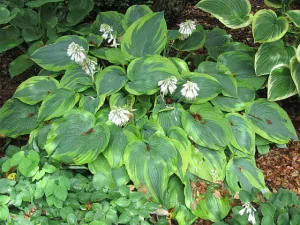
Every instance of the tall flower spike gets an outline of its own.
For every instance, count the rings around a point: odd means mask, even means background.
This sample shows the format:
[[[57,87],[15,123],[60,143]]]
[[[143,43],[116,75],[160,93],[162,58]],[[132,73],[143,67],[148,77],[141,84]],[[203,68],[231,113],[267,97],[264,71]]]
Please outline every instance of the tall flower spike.
[[[197,97],[198,95],[199,88],[197,84],[191,81],[186,81],[188,82],[184,84],[182,89],[181,92],[182,96],[184,96],[187,100],[191,100]]]
[[[96,71],[97,62],[92,60],[88,58],[86,58],[81,65],[82,65],[82,69],[86,72],[85,73],[91,76],[93,76]]]
[[[80,64],[85,60],[86,56],[85,49],[81,46],[75,43],[76,42],[71,42],[73,43],[69,44],[67,51],[67,55],[70,56],[71,60],[76,62],[76,63]]]
[[[181,38],[179,39],[183,40],[188,38],[196,28],[196,22],[192,20],[186,20],[186,21],[179,24],[180,29],[179,30],[180,35],[181,33]]]
[[[172,76],[164,80],[162,80],[158,82],[158,86],[160,86],[160,91],[163,96],[167,95],[168,93],[172,94],[177,88],[176,83],[177,85],[177,78],[174,76]]]
[[[248,213],[248,222],[249,222],[254,225],[255,223],[256,225],[256,221],[254,213],[257,210],[249,203],[251,202],[247,202],[241,206],[243,206],[243,210],[242,208],[239,212],[240,215],[244,215],[245,211],[246,213],[247,215]]]
[[[110,111],[109,115],[108,116],[110,121],[112,121],[115,125],[120,126],[122,126],[126,124],[130,119],[132,115],[129,111],[123,108],[119,107]]]

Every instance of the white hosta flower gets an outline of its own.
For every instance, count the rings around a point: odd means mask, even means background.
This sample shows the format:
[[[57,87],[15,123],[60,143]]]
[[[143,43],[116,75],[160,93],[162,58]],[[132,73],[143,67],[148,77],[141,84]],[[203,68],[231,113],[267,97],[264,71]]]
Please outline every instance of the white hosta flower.
[[[116,36],[110,35],[112,36],[108,39],[108,43],[111,43],[112,41],[111,47],[113,47],[117,48],[118,45],[121,45],[117,43],[117,39]]]
[[[122,126],[126,124],[130,119],[132,115],[129,111],[123,108],[119,107],[120,108],[116,108],[112,110],[111,110],[108,116],[110,121],[111,121],[118,126]]]
[[[104,33],[102,34],[102,38],[106,40],[106,39],[111,38],[113,30],[113,29],[110,25],[106,24],[101,24],[100,27],[100,32]]]
[[[75,43],[76,42],[71,42],[73,43],[69,44],[67,51],[67,55],[71,57],[71,60],[76,62],[76,63],[80,64],[85,60],[86,56],[85,49],[81,46]]]
[[[85,73],[91,76],[93,76],[96,71],[97,62],[92,60],[88,58],[85,59],[87,60],[83,60],[85,61],[80,65],[82,65],[82,69],[86,72]]]
[[[181,92],[182,96],[184,96],[187,100],[191,100],[197,97],[198,95],[199,88],[197,84],[191,81],[186,81],[188,82],[184,84],[182,89]]]
[[[248,213],[248,222],[250,222],[252,224],[256,224],[255,216],[254,214],[256,210],[250,203],[251,202],[247,202],[241,206],[245,207],[239,211],[240,216],[241,215],[244,215],[245,211],[246,213],[247,215]]]
[[[180,27],[179,32],[181,35],[181,39],[183,40],[188,38],[196,28],[196,22],[192,20],[186,20],[186,21],[179,24]]]
[[[177,78],[174,76],[172,76],[164,80],[162,80],[158,82],[158,86],[160,86],[160,91],[164,97],[166,95],[169,93],[172,94],[177,88],[176,83],[177,85]]]

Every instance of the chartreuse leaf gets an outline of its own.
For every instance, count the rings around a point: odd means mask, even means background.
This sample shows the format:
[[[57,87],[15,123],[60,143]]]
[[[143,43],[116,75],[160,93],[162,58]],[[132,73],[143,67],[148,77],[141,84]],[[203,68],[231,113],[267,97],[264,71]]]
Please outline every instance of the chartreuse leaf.
[[[44,121],[49,120],[53,118],[62,116],[63,115],[67,112],[71,110],[78,101],[80,97],[79,94],[71,90],[63,88],[60,88],[55,91],[47,96],[42,103],[40,109],[39,108],[38,119],[40,121]]]
[[[96,159],[99,154],[104,150],[107,145],[109,141],[109,130],[105,124],[100,123],[96,124],[96,120],[92,113],[83,110],[75,109],[67,113],[66,113],[62,119],[54,122],[51,126],[51,129],[48,135],[47,141],[45,147],[46,150],[51,157],[61,162],[72,164],[79,165],[91,162]]]
[[[19,56],[14,60],[12,61],[9,67],[9,71],[11,78],[15,77],[15,76],[20,74],[27,70],[29,68],[34,65],[34,62],[29,58],[27,54],[24,54]]]
[[[237,82],[236,80],[231,73],[228,68],[220,63],[210,62],[211,61],[206,61],[201,63],[200,63],[198,67],[195,71],[196,72],[202,73],[210,75],[219,81],[222,86],[223,90],[222,91],[223,95],[228,96],[234,97],[238,97],[237,90]]]
[[[295,26],[299,28],[300,26],[300,10],[290,10],[286,12],[286,14],[289,18],[294,24]]]
[[[87,51],[88,51],[88,45],[87,41],[83,38],[78,36],[74,36],[70,35],[71,36],[64,36],[60,38],[58,38],[56,42],[53,44],[47,45],[43,47],[38,49],[31,55],[31,59],[37,63],[38,65],[47,70],[54,71],[59,71],[68,69],[74,63],[67,54],[67,50],[69,45],[73,42],[81,46]]]
[[[292,123],[287,114],[279,105],[274,102],[269,102],[264,99],[260,99],[248,104],[245,110],[246,116],[254,125],[255,132],[264,138],[278,144],[283,144],[287,143],[291,140],[298,140],[295,130]]]
[[[119,91],[126,83],[128,79],[127,77],[124,69],[120,67],[116,66],[109,66],[104,69],[96,75],[95,84],[96,82],[96,88],[99,95],[110,95],[115,93]]]
[[[255,131],[250,121],[248,120],[243,116],[237,113],[230,113],[226,115],[226,117],[230,122],[231,127],[233,135],[231,140],[230,143],[232,145],[244,154],[248,155],[253,156],[255,152]],[[236,151],[235,154],[237,153]]]
[[[291,70],[291,76],[293,80],[299,95],[300,95],[300,61],[296,59],[298,58],[296,56],[292,58],[290,62]],[[298,46],[298,48],[300,52],[300,48]]]
[[[257,188],[261,190],[265,189],[266,187],[263,174],[256,166],[254,160],[246,157],[243,157],[239,158],[232,158],[228,163],[226,169],[226,181],[232,193],[234,193],[238,192],[242,189],[251,192],[251,191],[253,187]]]
[[[135,21],[147,14],[152,13],[152,11],[148,6],[144,5],[133,5],[128,8],[125,14],[125,19],[124,17],[123,25],[125,28],[126,29],[132,25]]]
[[[156,93],[159,89],[158,82],[167,78],[174,76],[179,77],[178,71],[175,65],[167,58],[157,55],[152,56],[144,57],[136,59],[131,62],[128,67],[127,74],[129,81],[124,88],[130,93],[136,95],[146,94],[149,95]]]
[[[140,57],[143,57],[147,55],[159,54],[164,48],[166,44],[167,40],[167,27],[166,22],[164,18],[163,13],[149,13],[139,19],[132,24],[126,31],[123,37],[121,44],[121,49],[123,53],[127,58],[132,59]]]
[[[211,182],[222,181],[225,179],[225,170],[227,161],[226,160],[226,156],[224,152],[225,151],[217,151],[207,148],[196,145],[192,148],[192,154],[190,163],[189,168],[189,172],[199,177],[200,178]]]
[[[272,69],[268,78],[268,100],[271,101],[275,101],[282,100],[297,94],[297,90],[291,75],[291,71],[290,70],[289,65],[278,65]]]
[[[222,64],[225,65],[237,80],[240,81],[240,80],[245,81],[250,85],[252,86],[257,90],[263,85],[266,79],[266,77],[257,77],[255,73],[254,66],[254,61],[253,57],[246,53],[234,51],[230,51],[232,52],[226,52],[222,54],[219,56],[217,61]]]
[[[124,157],[124,161],[130,178],[133,182],[135,186],[143,192],[151,194],[155,201],[160,202],[163,198],[165,192],[167,188],[169,176],[174,172],[174,165],[176,165],[177,156],[177,152],[175,147],[171,140],[160,134],[154,134],[150,139],[148,144],[142,141],[134,141],[128,144],[125,151]]]
[[[25,103],[30,105],[34,105],[43,100],[50,93],[54,92],[59,86],[59,82],[55,79],[51,77],[41,76],[35,76],[28,79],[19,85],[14,95],[14,98],[16,98]]]
[[[0,136],[5,136],[14,138],[24,134],[28,134],[38,126],[37,118],[38,106],[36,105],[32,106],[23,103],[17,99],[11,99],[6,101],[0,110]]]
[[[229,142],[231,138],[231,131],[229,121],[225,119],[222,113],[213,107],[208,103],[200,105],[192,105],[190,108],[190,113],[186,111],[183,111],[182,116],[182,124],[184,129],[188,135],[190,139],[196,143],[201,146],[206,147],[217,150],[224,150]]]
[[[291,57],[295,55],[295,50],[291,47],[285,48],[282,40],[280,40],[273,42],[269,43],[265,43],[260,46],[255,56],[255,71],[257,76],[269,74],[274,67],[283,64],[289,64]]]
[[[67,26],[73,26],[79,23],[80,22],[93,10],[94,6],[94,0],[69,0],[68,3],[69,12],[66,19],[67,19]]]
[[[256,42],[263,43],[268,42],[272,42],[276,41],[280,39],[284,36],[287,31],[289,27],[289,24],[286,18],[282,16],[281,17],[277,17],[276,13],[272,10],[259,10],[254,16],[254,17],[252,25],[252,30],[255,43]]]
[[[227,190],[212,183],[206,182],[191,174],[187,175],[187,179],[184,191],[185,195],[185,199],[187,207],[191,210],[193,214],[203,219],[212,221],[217,222],[223,219],[229,212],[231,208],[229,196],[226,192]],[[202,187],[199,190],[198,187]]]
[[[224,96],[218,96],[210,101],[216,107],[223,111],[228,112],[236,112],[244,110],[247,104],[247,103],[252,102],[255,98],[256,96],[255,89],[247,83],[242,81],[237,82],[238,88],[237,96],[239,97],[235,98]]]
[[[218,19],[225,25],[230,28],[236,29],[239,28],[248,26],[252,21],[253,16],[250,14],[251,10],[251,6],[248,0],[201,0],[196,6],[205,11],[212,14],[214,16]]]

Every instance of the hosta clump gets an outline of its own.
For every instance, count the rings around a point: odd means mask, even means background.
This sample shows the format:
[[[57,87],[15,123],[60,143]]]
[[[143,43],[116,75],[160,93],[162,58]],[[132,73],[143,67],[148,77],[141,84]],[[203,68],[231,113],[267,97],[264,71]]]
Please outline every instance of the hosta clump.
[[[17,186],[24,176],[32,185],[38,185],[38,199],[44,199],[44,204],[56,208],[72,206],[74,201],[67,198],[90,196],[81,203],[93,202],[90,198],[97,196],[96,193],[86,195],[77,190],[78,184],[70,178],[83,175],[90,178],[95,192],[104,189],[119,188],[124,185],[129,185],[149,202],[159,205],[154,214],[160,215],[166,220],[176,219],[179,224],[191,224],[198,217],[216,222],[222,220],[230,211],[232,199],[241,189],[249,191],[254,187],[264,192],[268,192],[262,173],[256,166],[254,156],[256,149],[265,149],[270,143],[285,144],[292,140],[297,140],[297,135],[287,114],[276,103],[257,98],[255,92],[263,86],[266,79],[255,75],[253,49],[240,43],[232,42],[224,30],[218,29],[207,31],[193,21],[191,30],[186,37],[181,37],[188,32],[181,30],[168,30],[162,13],[154,13],[146,6],[131,6],[125,14],[115,12],[101,12],[91,27],[90,33],[82,36],[63,36],[54,43],[40,48],[33,53],[31,59],[43,68],[40,74],[27,80],[19,86],[12,99],[5,103],[0,112],[0,133],[2,137],[16,137],[29,134],[28,144],[18,151],[17,156],[12,155],[5,158],[1,169],[9,175],[16,172]],[[196,65],[196,69],[192,72],[184,60],[174,57],[167,57],[171,47],[180,52],[193,52],[204,46],[212,56],[211,59]],[[48,164],[64,170],[71,183],[61,193],[71,192],[76,194],[60,196],[56,191],[43,192],[44,185],[60,186],[60,174],[54,177],[48,172]],[[89,43],[88,38],[92,33],[96,37],[106,39],[98,47]],[[123,215],[123,211],[119,209],[108,216],[115,218]],[[221,43],[228,43],[227,49],[219,49]],[[25,157],[24,162],[15,160],[20,156]],[[124,199],[122,204],[125,208],[128,200]],[[47,219],[56,218],[59,214],[55,214]],[[76,220],[71,216],[67,216],[67,220]],[[84,61],[98,62],[91,65]],[[46,158],[39,161],[37,155]],[[143,211],[136,214],[140,219]],[[53,181],[45,182],[50,176]],[[90,219],[87,223],[93,224]]]

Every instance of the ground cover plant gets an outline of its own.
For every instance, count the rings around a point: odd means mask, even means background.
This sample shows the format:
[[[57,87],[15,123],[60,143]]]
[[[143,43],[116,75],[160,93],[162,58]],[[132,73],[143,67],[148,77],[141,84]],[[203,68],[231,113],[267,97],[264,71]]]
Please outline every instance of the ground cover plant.
[[[266,77],[255,76],[255,50],[242,43],[232,41],[226,32],[218,28],[208,31],[191,19],[181,23],[178,30],[168,30],[162,13],[154,13],[146,6],[131,6],[125,14],[112,11],[99,13],[95,22],[86,28],[84,35],[69,35],[58,38],[54,43],[39,48],[29,57],[43,69],[38,76],[31,77],[19,86],[12,99],[8,100],[0,110],[0,136],[14,138],[28,134],[30,138],[27,144],[20,149],[10,145],[6,150],[6,157],[1,159],[2,168],[1,191],[0,219],[9,224],[139,224],[167,224],[172,219],[181,224],[192,224],[197,217],[215,222],[220,221],[229,213],[234,199],[241,190],[251,192],[253,188],[268,198],[270,194],[261,172],[256,166],[254,156],[256,150],[263,151],[272,143],[282,145],[298,138],[289,117],[278,104],[257,97],[256,93],[265,83]],[[192,69],[185,60],[202,47],[208,51],[209,57]],[[247,203],[245,206],[250,217],[244,216],[243,222],[261,221],[258,216]],[[173,52],[186,55],[185,59],[169,56]]]

